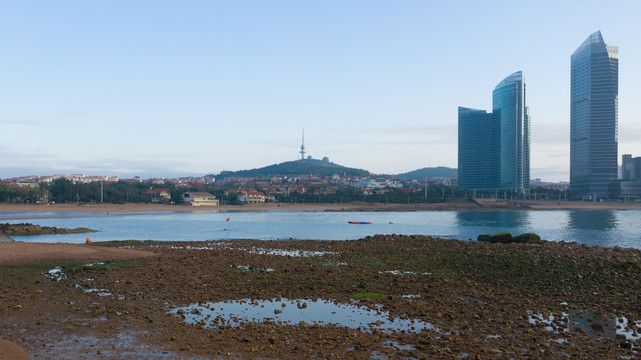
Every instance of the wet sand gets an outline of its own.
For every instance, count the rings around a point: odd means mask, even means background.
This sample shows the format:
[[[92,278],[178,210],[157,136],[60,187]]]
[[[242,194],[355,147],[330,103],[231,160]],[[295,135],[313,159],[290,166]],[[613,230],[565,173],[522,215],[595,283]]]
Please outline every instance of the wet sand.
[[[81,205],[70,204],[36,205],[14,205],[0,204],[0,212],[102,212],[106,213],[137,212],[180,212],[203,211],[244,211],[248,212],[257,211],[361,211],[456,211],[511,210],[592,210],[596,209],[607,210],[620,210],[641,209],[641,203],[594,202],[545,200],[531,201],[527,200],[509,201],[510,202],[477,199],[477,202],[434,203],[422,204],[385,204],[381,203],[361,204],[259,204],[245,205],[229,205],[213,207],[195,207],[184,205],[134,204],[115,205],[111,204]]]
[[[90,213],[103,212],[115,213],[128,212],[181,212],[204,211],[250,212],[271,211],[397,211],[440,210],[469,210],[482,209],[479,205],[472,203],[446,203],[424,204],[383,204],[377,203],[365,204],[263,204],[212,206],[195,207],[184,205],[131,204],[117,205],[110,204],[90,205],[61,204],[45,205],[0,205],[0,212],[86,212]],[[511,208],[517,206],[501,204],[490,205],[491,206]]]
[[[641,331],[633,322],[641,319],[641,250],[600,248],[564,243],[520,244],[493,244],[412,236],[388,235],[350,241],[134,242],[110,242],[78,248],[152,251],[156,256],[96,266],[79,266],[93,259],[49,261],[19,266],[0,266],[0,336],[22,346],[32,358],[65,359],[71,354],[78,359],[201,358],[221,359],[226,358],[427,358],[431,359],[570,358],[592,359],[635,358],[641,341],[614,334],[617,325],[636,333]],[[364,307],[387,317],[431,324],[435,327],[421,331],[384,331],[371,324],[363,331],[340,326],[309,323],[282,324],[267,320],[256,323],[246,320],[239,327],[213,317],[191,325],[169,311],[192,304],[247,299],[269,300],[267,299],[300,299],[312,312],[315,298]],[[58,279],[48,278],[45,274],[57,264],[65,275]],[[322,252],[299,258],[295,250]],[[375,298],[349,299],[360,294],[379,294]],[[542,319],[556,318],[548,323],[531,320],[533,316]],[[614,321],[616,317],[630,319],[629,324]],[[563,313],[573,314],[570,320],[563,318]]]
[[[7,340],[0,339],[0,360],[27,360],[28,358],[27,353],[18,345],[14,343]]]

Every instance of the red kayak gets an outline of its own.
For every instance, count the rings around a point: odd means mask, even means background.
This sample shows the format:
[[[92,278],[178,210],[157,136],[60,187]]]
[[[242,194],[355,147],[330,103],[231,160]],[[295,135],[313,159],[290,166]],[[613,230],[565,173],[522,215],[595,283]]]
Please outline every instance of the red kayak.
[[[372,222],[358,221],[348,221],[349,224],[372,224]]]

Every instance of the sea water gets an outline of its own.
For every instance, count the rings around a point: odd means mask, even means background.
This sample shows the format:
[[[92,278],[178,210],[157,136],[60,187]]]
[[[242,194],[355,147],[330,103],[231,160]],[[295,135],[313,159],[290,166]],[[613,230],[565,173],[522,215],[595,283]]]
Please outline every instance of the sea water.
[[[290,239],[303,240],[350,240],[381,234],[427,235],[465,240],[476,239],[478,235],[502,232],[520,233],[533,232],[547,240],[577,242],[593,246],[615,246],[641,248],[641,210],[532,210],[500,211],[423,211],[401,212],[320,212],[298,211],[224,212],[216,210],[196,210],[192,212],[106,213],[32,212],[0,212],[0,222],[19,223],[26,222],[45,226],[68,227],[85,227],[98,230],[98,233],[30,236],[13,236],[18,241],[83,243],[88,236],[94,241],[125,240],[187,241],[257,239],[262,240]],[[365,225],[348,224],[349,220],[373,222]]]

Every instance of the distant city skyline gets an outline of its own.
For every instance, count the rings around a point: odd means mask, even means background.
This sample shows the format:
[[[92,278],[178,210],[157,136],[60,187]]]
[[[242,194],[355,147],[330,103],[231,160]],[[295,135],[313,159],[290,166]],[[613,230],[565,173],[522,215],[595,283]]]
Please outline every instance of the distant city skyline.
[[[641,110],[636,104],[641,97],[640,1],[631,1],[468,1],[440,2],[333,1],[300,3],[284,1],[212,2],[187,1],[179,3],[140,1],[87,2],[74,0],[62,2],[37,1],[3,3],[0,13],[0,42],[3,48],[0,73],[0,179],[33,174],[80,173],[142,178],[195,176],[262,167],[299,158],[301,127],[305,126],[305,153],[319,159],[327,156],[332,162],[381,174],[398,174],[426,167],[457,167],[457,107],[461,104],[480,109],[490,109],[492,100],[488,92],[505,75],[521,69],[527,74],[528,104],[532,112],[530,177],[551,181],[570,181],[570,54],[590,34],[600,29],[606,39],[620,48],[619,81],[619,154],[641,155]]]

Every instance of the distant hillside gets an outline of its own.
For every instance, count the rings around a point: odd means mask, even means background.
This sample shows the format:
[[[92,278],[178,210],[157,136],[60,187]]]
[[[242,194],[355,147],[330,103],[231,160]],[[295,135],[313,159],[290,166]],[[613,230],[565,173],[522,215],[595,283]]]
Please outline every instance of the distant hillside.
[[[397,178],[401,178],[418,180],[425,179],[426,175],[430,179],[436,178],[453,177],[457,177],[458,173],[457,169],[453,168],[445,167],[430,167],[416,170],[401,174],[396,175]]]
[[[371,175],[367,170],[358,169],[345,167],[331,162],[312,159],[306,159],[286,162],[272,165],[257,169],[245,170],[230,172],[225,172],[216,176],[217,180],[228,177],[256,177],[263,178],[273,176],[286,176],[290,177],[300,175],[329,176],[337,174],[343,177],[352,177],[356,176],[365,177]]]

